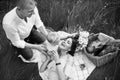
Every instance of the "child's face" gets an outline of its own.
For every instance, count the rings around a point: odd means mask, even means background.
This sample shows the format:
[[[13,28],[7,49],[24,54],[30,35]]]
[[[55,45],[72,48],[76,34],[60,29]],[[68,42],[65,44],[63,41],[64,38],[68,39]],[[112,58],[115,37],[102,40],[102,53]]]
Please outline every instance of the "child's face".
[[[60,40],[60,39],[56,32],[52,32],[50,33],[49,33],[47,38],[50,43],[56,45],[58,45]]]

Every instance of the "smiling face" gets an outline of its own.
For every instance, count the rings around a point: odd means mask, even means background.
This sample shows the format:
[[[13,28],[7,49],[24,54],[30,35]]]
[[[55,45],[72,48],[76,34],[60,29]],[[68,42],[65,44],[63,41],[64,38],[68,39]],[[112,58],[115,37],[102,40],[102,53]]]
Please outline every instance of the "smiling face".
[[[24,1],[20,0],[20,2],[19,2],[17,7],[18,7],[20,13],[23,18],[30,17],[34,14],[34,10],[36,5],[36,2],[33,0],[22,0]]]
[[[66,51],[70,50],[72,44],[72,40],[73,39],[69,38],[65,40],[62,40],[59,44],[59,48],[63,50],[67,50]]]
[[[25,9],[21,10],[22,15],[25,17],[31,17],[34,13],[34,9],[35,7],[27,9]]]

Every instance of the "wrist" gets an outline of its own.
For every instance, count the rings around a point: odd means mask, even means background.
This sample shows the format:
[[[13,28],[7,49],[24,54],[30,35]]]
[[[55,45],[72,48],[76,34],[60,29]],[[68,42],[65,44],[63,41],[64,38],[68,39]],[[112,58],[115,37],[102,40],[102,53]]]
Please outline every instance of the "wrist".
[[[60,61],[59,63],[58,61],[56,64],[57,67],[57,65],[61,65]]]

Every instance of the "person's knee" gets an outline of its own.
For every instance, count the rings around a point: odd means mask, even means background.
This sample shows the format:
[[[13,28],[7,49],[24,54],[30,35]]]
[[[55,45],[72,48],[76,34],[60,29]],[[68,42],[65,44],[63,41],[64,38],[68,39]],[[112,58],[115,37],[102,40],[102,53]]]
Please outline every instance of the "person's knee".
[[[37,43],[38,44],[44,43],[46,39],[46,36],[43,34],[34,29],[32,29],[31,34],[31,40]]]
[[[28,48],[25,47],[21,52],[21,54],[26,60],[30,60],[33,56],[33,52],[32,49]]]

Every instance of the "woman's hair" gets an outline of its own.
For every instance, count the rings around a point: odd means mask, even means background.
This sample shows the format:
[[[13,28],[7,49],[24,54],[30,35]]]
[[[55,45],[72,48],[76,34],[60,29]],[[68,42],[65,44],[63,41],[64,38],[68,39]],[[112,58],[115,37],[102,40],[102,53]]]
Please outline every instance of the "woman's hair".
[[[79,42],[78,41],[79,35],[77,35],[73,38],[72,39],[72,43],[70,51],[68,51],[69,54],[73,56],[74,56],[74,54],[76,50],[77,46]]]

